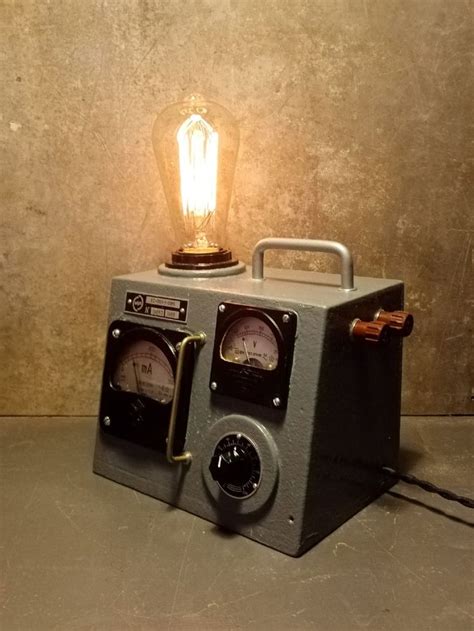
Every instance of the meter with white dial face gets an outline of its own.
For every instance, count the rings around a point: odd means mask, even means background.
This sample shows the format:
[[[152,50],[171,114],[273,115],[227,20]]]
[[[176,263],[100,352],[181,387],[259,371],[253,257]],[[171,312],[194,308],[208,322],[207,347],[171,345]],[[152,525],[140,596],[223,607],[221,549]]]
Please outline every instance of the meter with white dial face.
[[[143,339],[138,339],[124,348],[123,352],[119,355],[112,378],[112,384],[116,389],[146,396],[162,404],[167,404],[172,401],[174,390],[174,377],[172,368],[169,361],[162,350],[150,341]]]
[[[228,362],[247,365],[269,371],[275,370],[278,364],[279,354],[278,344],[274,334],[266,322],[256,317],[249,316],[240,318],[229,327],[222,340],[221,347],[221,357]]]
[[[293,310],[277,309],[239,304],[231,302],[223,302],[217,306],[215,337],[209,387],[214,396],[224,395],[282,410],[286,408],[289,390],[297,323],[297,315]]]
[[[116,320],[110,323],[108,332],[99,415],[101,429],[103,433],[165,453],[173,403],[175,403],[175,424],[174,447],[178,453],[185,445],[194,366],[194,348],[190,345],[185,347],[181,375],[181,392],[177,403],[175,379],[179,346],[190,333],[184,331],[164,329],[160,327],[139,324],[125,320]]]

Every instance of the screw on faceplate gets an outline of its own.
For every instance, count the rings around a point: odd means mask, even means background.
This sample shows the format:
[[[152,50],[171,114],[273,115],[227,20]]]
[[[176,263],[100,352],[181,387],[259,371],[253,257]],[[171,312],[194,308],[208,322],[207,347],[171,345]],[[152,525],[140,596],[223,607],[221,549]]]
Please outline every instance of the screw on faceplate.
[[[273,405],[276,407],[280,407],[281,403],[281,401],[279,397],[275,397],[273,400]]]
[[[210,386],[211,390],[215,391],[217,388],[217,383],[213,381],[214,382],[211,382]]]
[[[290,319],[290,315],[285,313],[282,318],[282,319],[284,323],[288,323]]]
[[[226,306],[224,304],[220,304],[218,308],[220,310],[218,311],[222,313],[226,310]]]
[[[119,337],[121,333],[120,329],[116,328],[112,330],[112,335],[114,338],[118,338]]]
[[[181,314],[184,314],[185,312],[185,308],[183,307],[181,307],[179,311],[180,311]]]
[[[110,426],[111,422],[111,420],[109,416],[105,416],[103,420],[103,424],[106,426]]]

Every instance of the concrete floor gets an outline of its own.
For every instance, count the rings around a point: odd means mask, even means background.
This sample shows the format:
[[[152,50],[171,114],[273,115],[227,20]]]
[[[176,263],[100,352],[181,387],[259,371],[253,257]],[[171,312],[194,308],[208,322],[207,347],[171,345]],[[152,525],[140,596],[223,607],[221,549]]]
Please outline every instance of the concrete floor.
[[[401,484],[353,518],[300,559],[290,558],[242,537],[221,533],[214,525],[91,473],[95,420],[90,418],[5,418],[0,420],[2,484],[1,501],[2,631],[96,629],[102,631],[174,629],[248,629],[345,631],[356,629],[379,631],[471,631],[473,627],[473,548],[472,529],[474,516],[471,510]],[[417,418],[404,418],[402,437],[402,468],[465,494],[474,494],[471,457],[473,437],[473,418]]]

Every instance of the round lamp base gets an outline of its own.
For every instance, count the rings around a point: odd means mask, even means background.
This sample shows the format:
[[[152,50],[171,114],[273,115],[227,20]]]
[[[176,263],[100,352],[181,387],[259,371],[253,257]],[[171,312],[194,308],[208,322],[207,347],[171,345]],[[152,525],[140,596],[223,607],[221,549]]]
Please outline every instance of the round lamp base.
[[[200,252],[195,251],[191,252],[184,249],[180,249],[172,253],[171,258],[171,262],[167,262],[159,266],[159,272],[166,275],[175,276],[221,276],[238,274],[245,270],[245,265],[237,260],[232,258],[232,254],[230,250],[224,248],[220,248],[214,251]]]
[[[232,259],[232,254],[230,250],[223,248],[210,249],[202,251],[181,248],[171,254],[171,262],[164,263],[166,266],[175,269],[198,270],[206,270],[226,267],[230,267],[237,264],[237,261]]]

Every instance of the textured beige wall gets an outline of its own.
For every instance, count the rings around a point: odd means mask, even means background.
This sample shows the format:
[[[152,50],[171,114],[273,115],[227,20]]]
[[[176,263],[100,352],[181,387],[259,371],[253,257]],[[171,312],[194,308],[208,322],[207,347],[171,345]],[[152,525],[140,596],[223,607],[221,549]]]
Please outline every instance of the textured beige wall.
[[[229,107],[240,120],[242,138],[228,241],[238,255],[248,261],[253,243],[268,234],[339,239],[354,250],[358,274],[402,278],[407,283],[407,305],[417,316],[416,332],[406,343],[404,406],[405,413],[472,413],[470,362],[469,286],[474,222],[469,176],[467,123],[472,93],[469,59],[472,37],[472,3],[461,0],[140,0],[21,0],[2,3],[2,61],[1,128],[3,148],[1,222],[1,315],[0,412],[10,414],[88,414],[96,412],[110,276],[156,266],[173,243],[149,136],[156,111],[192,91],[199,91]],[[270,260],[274,264],[313,269],[333,269],[331,260],[283,252]]]

